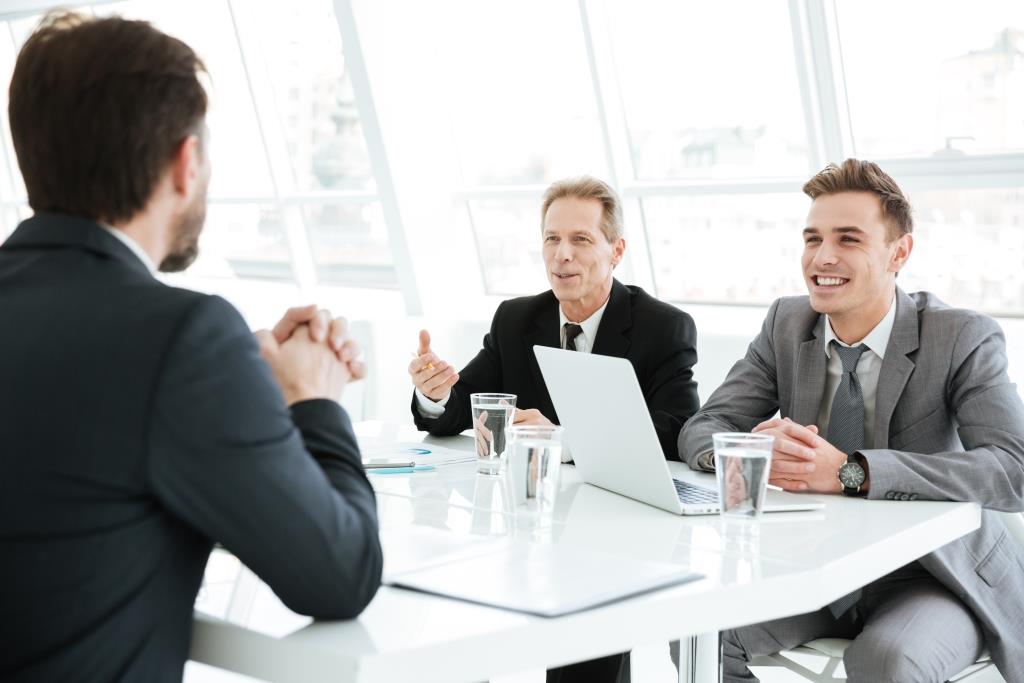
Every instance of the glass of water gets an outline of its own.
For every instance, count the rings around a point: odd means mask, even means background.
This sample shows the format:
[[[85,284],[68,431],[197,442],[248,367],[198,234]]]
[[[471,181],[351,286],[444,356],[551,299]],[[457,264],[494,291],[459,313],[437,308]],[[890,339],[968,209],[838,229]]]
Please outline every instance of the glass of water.
[[[475,393],[470,395],[472,421],[476,443],[478,472],[486,474],[500,474],[501,462],[505,455],[507,442],[507,431],[513,420],[517,395],[502,393]]]
[[[716,474],[722,515],[737,517],[759,517],[763,511],[771,461],[774,436],[763,434],[739,433],[714,433],[713,438]]]
[[[554,506],[559,487],[559,476],[563,446],[562,441],[563,428],[555,425],[522,425],[511,427],[509,431],[509,443],[505,475],[510,499],[517,517],[527,518],[537,526],[545,526],[552,521]]]

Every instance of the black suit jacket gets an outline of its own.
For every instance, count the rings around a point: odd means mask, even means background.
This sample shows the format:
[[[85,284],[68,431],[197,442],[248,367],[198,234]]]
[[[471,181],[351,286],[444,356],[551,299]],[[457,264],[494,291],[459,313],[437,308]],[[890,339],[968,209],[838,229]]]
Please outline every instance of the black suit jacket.
[[[677,440],[683,423],[699,409],[699,400],[691,369],[696,362],[696,330],[692,318],[684,312],[652,297],[638,287],[624,285],[615,280],[592,347],[592,353],[629,359],[634,367],[666,458],[679,459]],[[553,293],[549,291],[535,296],[517,298],[502,302],[495,313],[489,333],[484,337],[482,350],[462,371],[442,415],[434,420],[420,416],[414,393],[412,411],[417,427],[436,435],[456,434],[471,427],[469,394],[479,392],[501,392],[517,394],[517,408],[535,408],[554,422],[558,420],[533,350],[534,345],[560,348],[559,304]]]
[[[24,222],[0,249],[0,559],[0,681],[180,681],[189,647],[193,604],[213,541],[219,541],[266,581],[291,609],[320,618],[350,618],[359,613],[379,587],[382,560],[377,531],[375,496],[363,473],[358,450],[347,415],[334,401],[316,400],[287,406],[244,321],[225,300],[160,284],[125,245],[90,220],[44,213]]]

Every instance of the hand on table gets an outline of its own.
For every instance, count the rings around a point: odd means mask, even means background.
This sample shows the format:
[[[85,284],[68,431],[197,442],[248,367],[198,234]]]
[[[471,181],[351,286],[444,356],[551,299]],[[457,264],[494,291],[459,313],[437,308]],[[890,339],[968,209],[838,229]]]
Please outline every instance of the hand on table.
[[[839,467],[847,461],[847,455],[841,452],[819,435],[816,425],[803,426],[787,418],[774,418],[756,426],[752,432],[770,434],[775,437],[769,483],[790,491],[801,491],[825,493],[839,493],[843,490],[838,478]]]

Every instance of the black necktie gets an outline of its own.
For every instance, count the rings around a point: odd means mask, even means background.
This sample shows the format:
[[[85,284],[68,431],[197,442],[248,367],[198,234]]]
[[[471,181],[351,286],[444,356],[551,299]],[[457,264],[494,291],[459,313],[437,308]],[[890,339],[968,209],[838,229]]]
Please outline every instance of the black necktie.
[[[833,351],[838,353],[842,366],[842,376],[834,397],[830,413],[828,431],[828,440],[835,448],[848,455],[856,451],[864,446],[865,409],[863,396],[856,368],[861,356],[868,348],[863,344],[853,347],[844,347],[833,340]],[[859,589],[835,601],[828,606],[833,616],[838,619],[859,601],[862,593]]]
[[[566,323],[564,326],[566,339],[565,348],[567,350],[576,351],[575,340],[583,331],[582,327],[580,325],[572,323]]]

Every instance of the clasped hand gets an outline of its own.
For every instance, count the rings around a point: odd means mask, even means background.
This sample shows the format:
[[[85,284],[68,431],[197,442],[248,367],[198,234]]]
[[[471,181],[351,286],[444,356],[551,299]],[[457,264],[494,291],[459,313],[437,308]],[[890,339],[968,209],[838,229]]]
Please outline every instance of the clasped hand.
[[[344,317],[332,317],[330,311],[310,306],[290,308],[272,330],[260,330],[255,333],[263,358],[270,366],[288,405],[304,400],[319,398],[338,400],[346,384],[363,378],[367,370],[366,365],[359,359],[360,349],[348,333],[348,323]]]
[[[843,490],[838,478],[838,471],[841,465],[847,461],[847,455],[838,450],[819,434],[816,425],[803,426],[787,418],[773,418],[756,426],[752,432],[774,435],[775,439],[773,446],[769,483],[790,491],[801,491],[825,493],[838,493]]]

